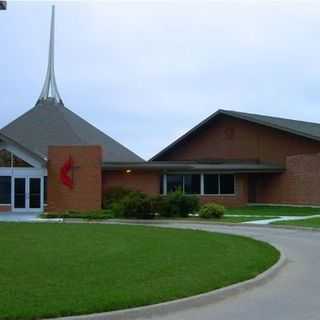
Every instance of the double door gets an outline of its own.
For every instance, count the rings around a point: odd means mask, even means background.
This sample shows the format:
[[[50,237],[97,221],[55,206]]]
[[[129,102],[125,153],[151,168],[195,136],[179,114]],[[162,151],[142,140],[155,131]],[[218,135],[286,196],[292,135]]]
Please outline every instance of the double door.
[[[13,207],[15,211],[41,211],[43,208],[43,177],[13,177]]]

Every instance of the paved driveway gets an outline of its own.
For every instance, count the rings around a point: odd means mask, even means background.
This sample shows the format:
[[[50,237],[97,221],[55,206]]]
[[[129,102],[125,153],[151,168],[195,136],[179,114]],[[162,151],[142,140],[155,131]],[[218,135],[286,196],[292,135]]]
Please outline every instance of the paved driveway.
[[[245,226],[237,227],[193,225],[184,225],[190,227],[212,231],[217,231],[245,235],[266,241],[282,249],[289,260],[289,262],[280,272],[275,278],[266,284],[242,293],[238,295],[217,303],[200,307],[192,307],[173,314],[152,317],[152,320],[208,320],[302,320],[320,320],[320,232],[314,232],[268,228],[250,227]],[[176,227],[183,227],[183,224],[175,224]]]

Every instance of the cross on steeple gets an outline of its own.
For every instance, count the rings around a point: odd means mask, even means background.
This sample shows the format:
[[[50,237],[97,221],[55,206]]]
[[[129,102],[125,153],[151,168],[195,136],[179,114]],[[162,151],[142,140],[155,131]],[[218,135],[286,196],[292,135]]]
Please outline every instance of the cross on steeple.
[[[63,102],[59,93],[58,90],[55,77],[54,66],[54,43],[55,21],[55,6],[52,6],[51,25],[50,36],[49,55],[48,60],[48,64],[46,76],[43,88],[39,97],[38,102],[41,102],[51,98],[52,100],[53,98],[56,103],[60,103],[62,104]]]

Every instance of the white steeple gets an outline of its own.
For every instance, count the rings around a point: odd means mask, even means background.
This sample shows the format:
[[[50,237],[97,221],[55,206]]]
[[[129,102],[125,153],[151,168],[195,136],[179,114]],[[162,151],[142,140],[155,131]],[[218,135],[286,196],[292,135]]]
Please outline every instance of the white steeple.
[[[46,100],[49,98],[53,99],[58,103],[63,103],[60,94],[59,94],[55,78],[54,65],[54,43],[55,21],[55,6],[52,6],[51,24],[50,37],[49,54],[47,71],[45,80],[44,85],[39,98],[38,101],[39,102]]]

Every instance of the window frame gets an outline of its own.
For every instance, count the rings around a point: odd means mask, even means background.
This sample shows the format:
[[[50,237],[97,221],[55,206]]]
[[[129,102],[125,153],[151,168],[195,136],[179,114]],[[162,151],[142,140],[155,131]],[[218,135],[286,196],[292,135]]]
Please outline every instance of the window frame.
[[[163,176],[162,181],[162,187],[163,193],[160,195],[164,195],[164,196],[168,194],[167,189],[167,176],[170,175],[182,175],[183,177],[183,191],[185,195],[207,196],[226,197],[233,197],[237,196],[238,192],[237,181],[237,176],[235,173],[213,172],[200,172],[202,173],[196,172],[171,172],[167,173],[163,173],[162,176]],[[200,175],[200,193],[198,194],[189,194],[185,193],[184,188],[184,176],[186,175]],[[204,176],[206,175],[217,175],[218,177],[218,193],[215,194],[205,193],[204,184]],[[221,193],[220,176],[223,175],[231,175],[233,176],[234,184],[234,193]]]

